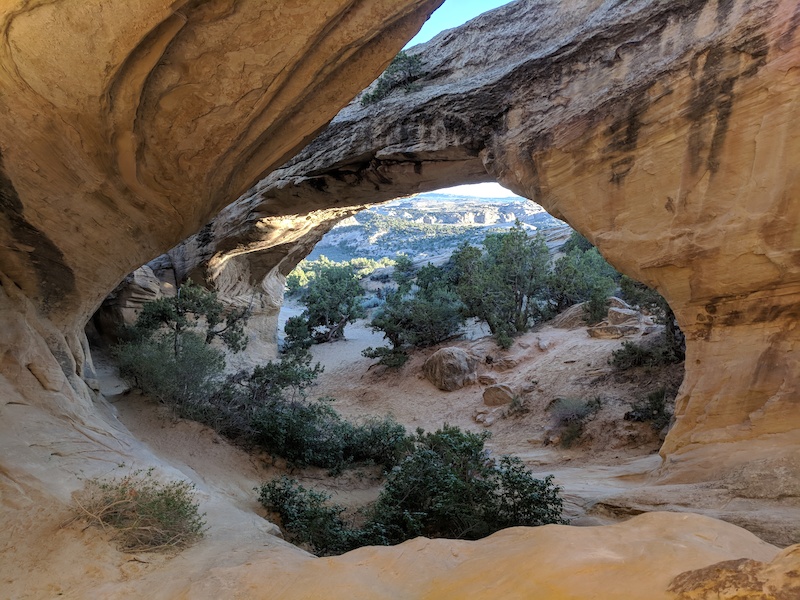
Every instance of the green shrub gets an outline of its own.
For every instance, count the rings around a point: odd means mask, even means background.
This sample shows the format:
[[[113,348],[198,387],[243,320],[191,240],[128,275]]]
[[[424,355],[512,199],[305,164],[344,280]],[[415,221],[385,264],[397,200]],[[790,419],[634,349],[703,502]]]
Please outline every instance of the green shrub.
[[[367,315],[361,305],[361,297],[365,294],[358,280],[349,267],[335,266],[322,266],[315,274],[301,296],[301,301],[306,307],[302,317],[307,323],[307,327],[315,341],[319,343],[332,341],[343,338],[346,325]]]
[[[584,305],[584,319],[587,324],[592,325],[596,324],[605,319],[608,313],[608,301],[609,291],[597,290],[593,290],[589,298]]]
[[[197,411],[202,412],[221,384],[225,363],[223,351],[211,344],[218,340],[234,353],[246,348],[247,339],[244,329],[249,313],[246,309],[225,308],[214,293],[189,281],[180,287],[177,295],[145,303],[133,326],[127,332],[129,340],[118,345],[114,352],[122,376],[132,381],[144,392],[159,399],[185,417],[194,418]]]
[[[485,322],[501,346],[510,348],[510,337],[526,331],[533,325],[549,316],[549,282],[550,278],[549,251],[542,235],[530,236],[518,220],[514,226],[504,233],[489,233],[483,241],[484,252],[464,242],[451,256],[451,267],[456,284],[455,288],[465,306],[464,315],[476,317]]]
[[[135,339],[152,339],[154,335],[159,333],[175,341],[175,353],[179,353],[179,338],[186,332],[192,332],[198,335],[203,334],[205,343],[209,344],[217,338],[231,351],[238,352],[246,348],[247,340],[244,329],[249,316],[249,309],[245,308],[226,307],[218,299],[216,293],[201,287],[189,280],[179,287],[178,294],[172,297],[165,297],[145,303],[133,326],[127,332],[129,336]]]
[[[655,356],[653,352],[641,345],[626,340],[622,342],[622,347],[612,352],[611,364],[615,367],[622,370],[644,366],[651,366],[655,364]]]
[[[309,325],[308,320],[302,316],[299,315],[288,318],[284,327],[285,337],[282,352],[292,352],[298,350],[308,350],[313,344],[314,340]]]
[[[336,473],[351,463],[371,461],[390,469],[400,459],[409,443],[405,428],[390,418],[369,420],[362,424],[354,424],[343,419],[330,405],[328,399],[311,400],[297,399],[288,401],[278,397],[272,397],[260,402],[253,412],[249,422],[253,442],[270,453],[282,457],[299,466],[316,466],[330,469]]]
[[[396,466],[413,446],[413,437],[408,434],[404,426],[398,423],[389,417],[380,418],[374,417],[346,428],[343,433],[344,447],[344,454],[347,460],[355,462],[361,462],[370,461],[388,468]]]
[[[162,401],[183,416],[190,416],[192,408],[204,403],[218,386],[223,374],[225,362],[223,352],[206,343],[201,334],[186,332],[174,336],[159,334],[119,345],[114,351],[121,376],[132,381],[144,392]]]
[[[386,483],[377,501],[363,511],[364,525],[358,528],[345,524],[341,517],[342,507],[326,505],[326,495],[307,490],[286,479],[269,482],[261,487],[260,501],[269,509],[277,511],[291,538],[301,540],[320,553],[336,553],[364,545],[385,545],[398,543],[420,535],[466,539],[478,539],[506,527],[520,525],[529,526],[566,522],[561,518],[562,504],[558,487],[553,485],[551,475],[542,480],[533,478],[518,458],[504,456],[496,463],[490,459],[484,445],[489,433],[475,434],[445,425],[441,430],[427,434],[419,429],[404,458],[387,475]],[[313,531],[318,531],[319,539],[313,539]]]
[[[585,252],[594,248],[593,244],[590,242],[581,234],[577,230],[573,230],[570,235],[569,239],[561,246],[560,251],[567,254],[577,249],[580,252]]]
[[[558,398],[548,408],[553,423],[560,433],[562,447],[569,448],[582,435],[587,420],[601,408],[602,403],[599,397],[588,401],[578,398]]]
[[[675,392],[662,387],[649,393],[646,397],[634,403],[631,410],[624,415],[625,420],[637,422],[649,422],[654,430],[659,431],[663,430],[671,422],[672,414],[668,406],[675,396]]]
[[[151,470],[144,473],[137,471],[120,479],[103,480],[95,479],[88,481],[86,488],[76,499],[78,518],[87,520],[90,524],[115,530],[115,539],[124,552],[154,551],[185,547],[203,536],[205,529],[204,514],[199,513],[199,504],[192,498],[194,486],[186,481],[176,481],[165,483],[156,481]]]
[[[259,501],[267,510],[277,513],[290,542],[307,547],[314,553],[320,555],[340,554],[353,548],[353,531],[341,518],[344,508],[335,504],[328,504],[330,495],[303,487],[295,480],[284,476],[262,484],[257,490],[259,494]]]
[[[425,347],[439,343],[455,335],[464,321],[463,311],[464,306],[453,289],[445,270],[429,264],[415,272],[412,261],[406,256],[401,254],[397,259],[393,277],[398,286],[396,291],[388,294],[383,305],[374,315],[370,325],[374,331],[381,331],[392,346],[391,351],[383,349],[368,349],[369,354],[364,355],[373,358],[381,358],[380,363],[390,366],[400,366],[405,362],[402,347]]]
[[[378,364],[384,365],[391,368],[398,368],[402,366],[408,361],[410,357],[405,351],[386,347],[368,347],[362,350],[362,355],[367,358],[379,359]]]
[[[623,275],[620,281],[621,298],[631,305],[642,309],[646,309],[658,317],[663,316],[665,301],[661,295],[655,290],[638,281],[627,276]]]
[[[254,443],[274,455],[280,456],[297,465],[310,465],[328,468],[334,468],[345,462],[343,436],[344,422],[335,410],[324,400],[300,400],[286,401],[280,398],[270,398],[254,410],[249,422],[253,430],[252,437]]]
[[[685,360],[685,336],[679,327],[674,313],[666,300],[655,290],[648,287],[644,284],[623,275],[620,284],[622,298],[630,304],[650,311],[657,322],[664,324],[664,333],[653,347],[653,357],[648,361],[651,365],[676,363]]]
[[[611,364],[616,368],[622,370],[638,367],[655,367],[682,362],[684,358],[683,353],[663,334],[655,338],[649,346],[642,345],[629,341],[623,341],[621,348],[612,352]]]
[[[389,95],[394,89],[401,88],[407,93],[418,90],[420,86],[415,83],[423,74],[422,70],[421,59],[418,55],[408,55],[402,50],[394,58],[387,69],[378,79],[372,91],[362,94],[361,104],[365,106],[376,103]]]
[[[549,285],[551,302],[555,304],[555,311],[560,312],[579,302],[585,302],[585,319],[590,325],[605,319],[607,312],[607,299],[616,285],[615,280],[620,275],[605,260],[594,247],[584,251],[580,249],[580,245],[576,245],[570,252],[556,261],[551,274]]]

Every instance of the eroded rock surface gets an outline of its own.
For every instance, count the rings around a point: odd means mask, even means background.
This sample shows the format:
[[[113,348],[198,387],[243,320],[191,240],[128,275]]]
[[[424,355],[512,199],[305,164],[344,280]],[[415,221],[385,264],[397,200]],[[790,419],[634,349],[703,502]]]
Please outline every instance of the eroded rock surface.
[[[38,316],[61,335],[47,337],[66,374],[74,373],[82,327],[106,295],[129,272],[188,237],[267,172],[284,162],[333,116],[341,106],[374,78],[441,0],[370,1],[330,0],[312,5],[289,1],[267,6],[259,0],[197,2],[157,0],[111,6],[103,0],[40,2],[10,1],[0,10],[0,25],[4,33],[0,56],[0,132],[0,194],[2,198],[0,265],[4,288],[19,290]],[[27,310],[12,298],[18,291],[4,291],[2,309],[19,313]]]
[[[92,388],[93,365],[81,329],[102,298],[130,271],[178,243],[271,169],[283,163],[388,62],[440,0],[290,2],[146,0],[136,3],[10,0],[0,10],[0,132],[0,331],[2,516],[4,585],[29,593],[125,596],[216,598],[235,590],[250,597],[383,596],[458,597],[512,594],[581,597],[617,585],[620,597],[664,597],[670,578],[685,570],[743,557],[769,562],[776,551],[739,528],[684,514],[658,522],[639,519],[613,528],[510,530],[482,543],[414,540],[398,549],[364,549],[337,559],[315,560],[252,526],[260,517],[236,508],[210,485],[201,490],[211,515],[237,514],[177,562],[141,566],[125,556],[109,556],[106,540],[79,539],[57,527],[80,479],[115,469],[156,466],[173,477],[193,476],[155,457],[116,422],[113,409]],[[798,203],[798,27],[800,12],[791,0],[569,2],[516,2],[420,48],[428,75],[414,95],[397,94],[372,108],[351,105],[307,154],[276,174],[230,209],[239,219],[212,225],[240,233],[218,235],[206,264],[232,265],[250,249],[260,250],[219,280],[226,290],[258,282],[303,243],[297,222],[316,211],[340,210],[448,185],[495,179],[544,205],[587,234],[621,270],[659,287],[671,302],[687,335],[688,375],[665,453],[687,478],[732,473],[753,458],[747,450],[758,436],[769,481],[774,459],[798,441],[797,385]],[[62,575],[77,561],[85,567],[65,590]],[[291,227],[298,231],[297,245],[282,247]],[[716,448],[715,462],[691,449]],[[794,462],[783,479],[797,477]]]

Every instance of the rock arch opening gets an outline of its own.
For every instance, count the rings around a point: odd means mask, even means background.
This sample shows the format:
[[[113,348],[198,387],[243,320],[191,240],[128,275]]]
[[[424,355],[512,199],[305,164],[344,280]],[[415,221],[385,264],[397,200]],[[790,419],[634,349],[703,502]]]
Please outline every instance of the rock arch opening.
[[[310,225],[313,211],[341,211],[449,185],[495,181],[536,202],[583,233],[621,271],[656,288],[668,299],[687,338],[687,373],[678,402],[677,422],[663,446],[666,480],[703,480],[712,469],[723,479],[734,476],[753,455],[766,466],[795,462],[800,445],[796,406],[795,301],[800,272],[796,267],[797,173],[792,162],[800,137],[789,133],[796,127],[796,50],[785,42],[791,28],[792,3],[768,10],[735,2],[729,17],[715,17],[712,3],[686,8],[644,3],[637,8],[637,22],[612,26],[614,10],[587,5],[566,18],[554,4],[543,7],[518,3],[507,6],[503,21],[473,21],[472,28],[493,27],[497,59],[488,70],[478,48],[456,42],[469,37],[469,27],[415,48],[427,73],[414,93],[396,92],[375,105],[349,104],[311,145],[224,212],[229,241],[209,263],[211,267],[248,259],[241,249],[254,248],[268,238],[286,240],[279,224],[288,214],[301,217],[288,230],[291,237]],[[296,247],[286,242],[278,252],[285,258]],[[527,31],[533,21],[539,33]]]

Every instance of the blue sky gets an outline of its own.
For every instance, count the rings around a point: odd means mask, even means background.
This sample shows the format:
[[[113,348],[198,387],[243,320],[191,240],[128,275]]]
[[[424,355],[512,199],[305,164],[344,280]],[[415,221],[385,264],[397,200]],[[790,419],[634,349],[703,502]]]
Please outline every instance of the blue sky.
[[[443,30],[459,26],[482,13],[507,3],[511,0],[446,0],[440,8],[435,11],[419,32],[405,47],[409,47],[427,41]],[[515,196],[515,194],[496,183],[482,183],[484,184],[466,185],[439,190],[442,193],[490,198]]]
[[[443,30],[456,27],[477,16],[491,9],[507,4],[511,0],[446,0],[440,8],[435,11],[416,36],[405,47],[409,47],[427,41]]]

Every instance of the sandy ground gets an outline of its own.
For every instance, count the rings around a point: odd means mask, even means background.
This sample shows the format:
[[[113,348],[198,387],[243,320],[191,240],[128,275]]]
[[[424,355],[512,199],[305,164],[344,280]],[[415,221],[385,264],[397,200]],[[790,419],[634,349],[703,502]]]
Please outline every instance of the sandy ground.
[[[623,421],[622,416],[641,392],[659,384],[659,378],[680,381],[679,369],[626,384],[615,382],[607,361],[621,341],[589,339],[584,326],[573,330],[544,327],[520,337],[507,353],[498,349],[482,327],[470,326],[462,339],[450,342],[481,356],[480,373],[529,392],[520,394],[527,412],[515,416],[505,415],[506,407],[493,409],[492,437],[486,446],[496,455],[511,453],[521,457],[538,476],[553,473],[564,490],[566,514],[577,522],[591,524],[610,521],[611,516],[587,517],[586,511],[600,500],[642,483],[660,462],[656,453],[660,438],[648,425]],[[382,334],[370,331],[366,319],[347,326],[343,341],[311,347],[313,358],[325,367],[310,394],[335,398],[333,406],[349,419],[390,415],[409,429],[435,430],[446,423],[474,431],[488,429],[474,420],[475,412],[483,406],[483,385],[474,385],[449,393],[437,389],[421,375],[423,361],[438,348],[415,352],[409,362],[400,369],[388,369],[360,355],[365,347],[384,345]],[[266,456],[253,456],[231,445],[204,426],[174,418],[166,408],[134,392],[121,394],[111,366],[101,362],[101,377],[122,422],[154,451],[193,479],[213,483],[244,509],[263,514],[252,490],[260,482],[286,472],[286,466]],[[552,428],[546,408],[555,397],[601,398],[605,407],[587,427],[582,440],[569,450],[546,444]],[[307,484],[328,491],[340,505],[358,507],[375,498],[380,488],[379,472],[364,468],[331,480],[323,470],[308,469],[291,474]],[[281,314],[280,323],[301,310],[291,302]]]
[[[335,398],[333,407],[350,420],[389,415],[412,431],[419,427],[431,432],[446,423],[474,431],[490,430],[492,436],[487,445],[494,455],[511,454],[519,456],[538,477],[553,474],[565,500],[565,514],[575,525],[594,525],[620,521],[650,510],[694,511],[735,523],[778,545],[792,543],[784,523],[796,517],[799,509],[765,501],[741,500],[712,485],[661,485],[656,482],[661,459],[657,452],[664,432],[656,432],[647,424],[623,420],[632,403],[661,386],[678,386],[682,377],[681,365],[658,369],[639,369],[619,374],[608,363],[613,351],[621,346],[622,339],[591,339],[583,326],[565,330],[545,325],[518,338],[510,350],[502,352],[482,330],[472,328],[466,338],[449,342],[480,357],[479,374],[517,389],[524,410],[510,415],[507,406],[489,409],[490,427],[475,421],[477,411],[486,411],[482,397],[486,384],[476,384],[451,392],[440,391],[422,376],[422,364],[437,348],[420,350],[400,369],[388,369],[360,355],[365,347],[383,345],[382,336],[371,331],[364,320],[347,326],[344,341],[313,346],[311,355],[325,367],[309,395]],[[354,510],[378,497],[381,473],[375,468],[355,469],[334,480],[321,468],[290,472],[287,465],[268,456],[251,456],[202,426],[174,418],[164,407],[133,392],[110,397],[123,423],[155,452],[191,478],[226,495],[242,512],[261,519],[264,514],[252,489],[263,481],[287,472],[305,484],[329,492],[335,502]],[[580,439],[568,449],[550,441],[557,439],[548,408],[556,398],[599,399],[603,408],[588,422]],[[103,377],[109,392],[118,392],[110,366]],[[299,310],[290,306],[281,321]],[[276,534],[276,528],[262,519],[265,528]]]
[[[584,327],[573,329],[540,328],[517,339],[509,351],[501,351],[483,331],[471,329],[464,340],[449,342],[482,357],[478,373],[519,390],[534,388],[520,395],[527,412],[509,416],[506,406],[489,410],[496,420],[489,428],[475,421],[476,411],[484,409],[483,394],[486,385],[472,385],[453,392],[440,391],[422,376],[422,364],[438,347],[417,351],[401,369],[388,369],[360,355],[366,346],[384,345],[384,340],[361,321],[347,327],[344,341],[312,347],[312,356],[326,368],[311,393],[335,397],[334,407],[350,419],[389,415],[412,430],[418,427],[433,431],[446,423],[473,431],[489,430],[492,436],[486,446],[496,455],[511,454],[521,457],[536,475],[554,474],[564,492],[566,514],[578,523],[594,524],[608,521],[609,515],[590,517],[585,512],[599,501],[646,482],[650,473],[660,465],[659,436],[648,424],[627,422],[622,418],[636,399],[663,385],[678,385],[682,374],[680,366],[628,377],[629,381],[619,381],[608,362],[612,351],[622,346],[620,340],[590,339]],[[600,398],[604,408],[588,423],[581,439],[570,450],[546,443],[554,433],[547,406],[558,397]]]

